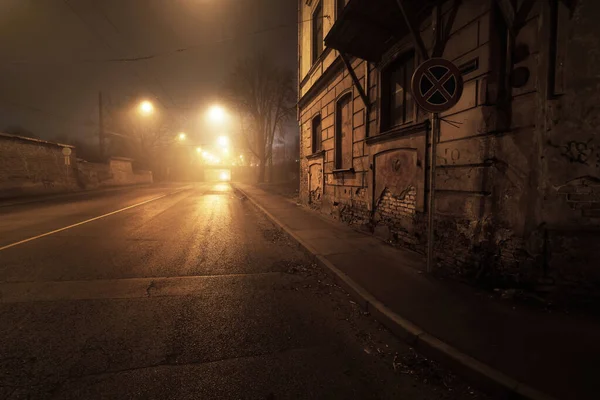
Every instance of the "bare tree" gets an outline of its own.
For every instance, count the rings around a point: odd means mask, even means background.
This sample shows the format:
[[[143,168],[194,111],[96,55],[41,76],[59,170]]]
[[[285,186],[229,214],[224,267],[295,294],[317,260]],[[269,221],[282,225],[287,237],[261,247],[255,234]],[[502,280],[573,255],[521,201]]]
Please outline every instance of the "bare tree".
[[[109,138],[109,145],[110,153],[114,155],[128,156],[134,158],[140,166],[154,170],[160,169],[166,161],[166,154],[175,142],[177,133],[184,128],[186,123],[185,118],[160,111],[152,115],[144,116],[139,115],[132,106],[117,108],[111,112],[107,124],[106,132]]]
[[[282,68],[274,64],[272,60],[261,54],[238,60],[229,78],[227,89],[230,104],[239,114],[241,133],[250,151],[258,161],[259,167],[258,182],[262,183],[265,179],[265,169],[267,162],[272,158],[273,142],[276,134],[280,134],[284,122],[293,115],[295,106],[295,93],[293,72]]]

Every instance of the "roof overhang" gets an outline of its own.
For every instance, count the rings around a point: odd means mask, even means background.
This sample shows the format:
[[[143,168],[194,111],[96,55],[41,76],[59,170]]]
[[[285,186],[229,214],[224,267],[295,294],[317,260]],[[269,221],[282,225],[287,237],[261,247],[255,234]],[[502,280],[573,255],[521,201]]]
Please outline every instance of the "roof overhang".
[[[325,45],[341,52],[372,62],[379,62],[384,54],[396,43],[410,33],[398,4],[398,0],[350,0],[332,27],[325,39]],[[409,11],[416,24],[421,21],[426,11],[432,6],[433,0],[400,0]]]

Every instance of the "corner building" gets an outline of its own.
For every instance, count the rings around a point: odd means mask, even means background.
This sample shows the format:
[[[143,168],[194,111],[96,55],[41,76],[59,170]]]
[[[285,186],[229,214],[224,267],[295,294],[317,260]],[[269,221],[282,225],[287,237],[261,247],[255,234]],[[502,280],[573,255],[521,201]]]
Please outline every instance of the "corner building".
[[[600,29],[592,16],[600,14],[600,2],[557,0],[486,0],[440,1],[411,0],[299,0],[299,108],[301,171],[300,201],[314,209],[372,233],[399,246],[423,253],[427,252],[430,155],[431,140],[437,141],[434,189],[435,272],[498,284],[521,285],[543,289],[584,288],[596,291],[600,278],[600,158],[599,67]],[[415,68],[425,59],[424,54],[450,59],[460,70],[465,84],[461,100],[441,115],[439,135],[432,139],[430,115],[417,107],[410,91],[410,81]]]

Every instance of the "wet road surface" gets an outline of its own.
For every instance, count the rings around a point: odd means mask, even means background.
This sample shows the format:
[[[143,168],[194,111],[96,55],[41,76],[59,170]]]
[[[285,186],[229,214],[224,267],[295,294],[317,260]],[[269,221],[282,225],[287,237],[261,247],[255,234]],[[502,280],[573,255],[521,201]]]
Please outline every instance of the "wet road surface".
[[[0,399],[322,399],[471,399],[483,396],[443,369],[419,356],[358,308],[344,292],[292,242],[285,238],[262,214],[225,184],[204,184],[145,187],[25,205],[0,208]]]

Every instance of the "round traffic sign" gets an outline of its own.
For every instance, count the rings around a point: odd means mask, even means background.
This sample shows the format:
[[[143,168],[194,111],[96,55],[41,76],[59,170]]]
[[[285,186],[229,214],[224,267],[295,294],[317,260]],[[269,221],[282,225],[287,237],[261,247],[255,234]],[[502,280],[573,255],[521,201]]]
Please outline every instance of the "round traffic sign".
[[[416,103],[423,109],[429,112],[438,113],[447,110],[456,104],[462,95],[463,87],[462,75],[459,69],[451,62],[445,59],[439,58],[432,58],[427,60],[417,67],[412,77],[411,84],[412,93]]]
[[[63,147],[62,150],[62,154],[65,156],[70,156],[72,152],[71,148],[65,147]]]

